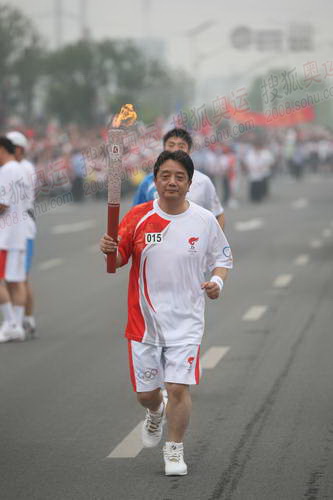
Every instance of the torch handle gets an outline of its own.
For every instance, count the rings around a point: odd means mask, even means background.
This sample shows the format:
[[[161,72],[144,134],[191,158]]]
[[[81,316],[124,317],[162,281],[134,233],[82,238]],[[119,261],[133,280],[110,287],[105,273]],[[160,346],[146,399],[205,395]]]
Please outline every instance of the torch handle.
[[[120,204],[112,204],[108,203],[108,213],[107,230],[107,234],[112,237],[117,242],[118,234],[119,214]],[[107,273],[116,273],[116,260],[117,252],[107,255]]]

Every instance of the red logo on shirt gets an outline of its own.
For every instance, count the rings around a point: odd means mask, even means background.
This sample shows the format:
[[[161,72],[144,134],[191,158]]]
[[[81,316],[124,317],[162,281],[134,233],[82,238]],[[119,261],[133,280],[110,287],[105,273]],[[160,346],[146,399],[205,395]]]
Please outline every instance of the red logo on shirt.
[[[193,361],[194,361],[195,357],[192,356],[187,359],[187,360],[190,365],[192,365]]]
[[[198,237],[192,237],[188,239],[188,241],[191,247],[191,249],[193,249],[196,247],[194,246],[195,244],[199,239]]]

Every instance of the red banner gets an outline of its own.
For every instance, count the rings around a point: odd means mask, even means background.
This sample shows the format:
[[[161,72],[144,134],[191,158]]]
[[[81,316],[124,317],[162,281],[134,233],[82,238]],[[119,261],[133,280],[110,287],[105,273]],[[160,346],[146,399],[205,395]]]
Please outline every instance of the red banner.
[[[301,123],[310,122],[315,119],[315,111],[313,106],[307,106],[300,109],[286,108],[281,104],[281,105],[271,110],[268,110],[264,113],[249,111],[240,111],[229,105],[229,109],[232,119],[239,123],[249,122],[254,123],[254,126],[263,127],[291,127]]]

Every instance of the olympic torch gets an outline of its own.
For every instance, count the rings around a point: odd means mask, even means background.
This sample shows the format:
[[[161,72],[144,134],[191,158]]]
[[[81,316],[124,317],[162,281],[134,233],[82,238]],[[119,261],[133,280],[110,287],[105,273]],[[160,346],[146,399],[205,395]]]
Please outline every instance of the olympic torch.
[[[121,187],[122,162],[124,145],[123,145],[125,130],[123,126],[127,127],[133,124],[137,117],[136,113],[132,104],[126,104],[121,109],[120,113],[114,117],[111,127],[108,130],[108,148],[109,154],[108,177],[108,201],[107,234],[117,241],[118,235],[119,215],[120,209]],[[115,273],[116,269],[116,252],[107,255],[107,273]]]

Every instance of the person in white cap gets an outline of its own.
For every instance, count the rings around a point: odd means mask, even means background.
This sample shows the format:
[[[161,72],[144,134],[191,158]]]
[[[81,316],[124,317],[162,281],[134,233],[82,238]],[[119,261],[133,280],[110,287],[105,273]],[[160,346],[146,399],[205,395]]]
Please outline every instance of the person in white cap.
[[[3,322],[0,329],[0,342],[6,342],[12,340],[25,340],[23,325],[24,308],[26,301],[26,290],[25,283],[26,277],[25,268],[26,240],[27,236],[25,218],[26,217],[25,208],[23,179],[20,165],[15,159],[15,145],[6,137],[0,137],[0,308],[3,318]]]
[[[11,131],[5,135],[15,145],[15,158],[22,168],[25,196],[26,194],[26,211],[27,215],[26,219],[27,233],[26,258],[26,296],[27,298],[23,326],[27,335],[33,336],[36,330],[36,323],[34,315],[34,296],[29,277],[32,265],[36,233],[36,225],[34,213],[35,192],[36,178],[35,168],[33,164],[24,157],[28,147],[28,140],[20,131]]]

